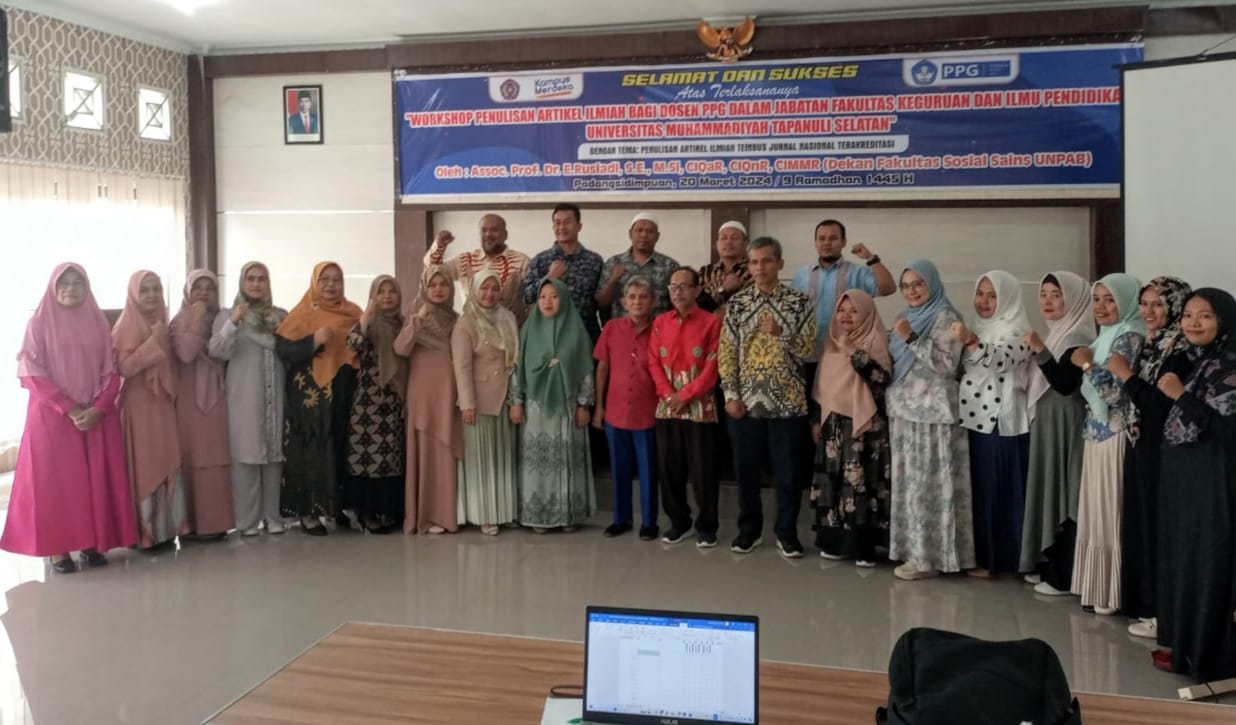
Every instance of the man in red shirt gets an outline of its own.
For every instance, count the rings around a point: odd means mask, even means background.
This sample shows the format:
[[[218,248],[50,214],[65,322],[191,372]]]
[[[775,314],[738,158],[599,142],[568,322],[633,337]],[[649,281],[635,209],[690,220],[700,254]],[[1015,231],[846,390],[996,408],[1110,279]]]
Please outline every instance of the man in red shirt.
[[[690,267],[681,267],[671,274],[669,289],[673,309],[657,317],[652,326],[648,364],[660,401],[656,410],[656,444],[658,452],[658,470],[662,485],[662,503],[672,526],[661,541],[673,545],[687,537],[693,528],[685,481],[690,477],[699,509],[695,524],[698,548],[716,547],[718,522],[719,469],[717,457],[717,405],[713,391],[718,381],[717,353],[720,339],[720,320],[696,304],[701,291],[700,275]]]
[[[604,327],[595,347],[597,399],[592,422],[594,427],[605,431],[609,449],[614,491],[613,523],[603,531],[606,537],[618,536],[632,529],[632,480],[637,470],[640,480],[641,540],[654,541],[659,533],[658,518],[655,418],[657,392],[648,368],[651,313],[655,296],[648,278],[636,276],[628,280],[622,302],[626,316],[611,320]]]

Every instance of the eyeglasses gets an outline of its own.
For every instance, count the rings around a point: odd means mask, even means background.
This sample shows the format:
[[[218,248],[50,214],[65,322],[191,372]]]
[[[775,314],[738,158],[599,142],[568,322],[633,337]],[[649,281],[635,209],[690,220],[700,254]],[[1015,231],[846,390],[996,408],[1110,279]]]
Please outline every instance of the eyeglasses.
[[[917,281],[906,283],[901,283],[899,286],[900,290],[904,291],[917,290],[922,290],[927,288],[927,282],[919,280],[921,281]]]
[[[668,285],[668,289],[672,292],[679,291],[688,291],[695,288],[696,285],[692,284],[682,283],[672,283]]]

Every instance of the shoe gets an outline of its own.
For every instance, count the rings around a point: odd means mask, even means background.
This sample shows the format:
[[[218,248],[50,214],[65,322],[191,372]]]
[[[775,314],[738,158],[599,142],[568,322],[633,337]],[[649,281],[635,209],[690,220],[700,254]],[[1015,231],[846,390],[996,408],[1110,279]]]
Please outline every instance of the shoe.
[[[740,534],[732,541],[730,549],[733,553],[748,554],[763,543],[762,537],[758,536],[753,538],[744,534]]]
[[[1024,581],[1029,584],[1036,585],[1042,582],[1041,575],[1037,573],[1027,573],[1023,578]]]
[[[71,556],[66,556],[65,558],[57,561],[51,562],[51,567],[56,573],[63,574],[69,574],[77,572],[78,568]]]
[[[819,554],[821,558],[832,561],[841,561],[846,560],[844,556],[834,554],[821,550]]]
[[[320,523],[317,526],[303,527],[304,533],[311,536],[317,536],[319,537],[328,535],[327,527]]]
[[[1043,580],[1034,586],[1033,591],[1040,595],[1057,597],[1062,596],[1069,596],[1073,594],[1070,591],[1057,589]]]
[[[696,545],[698,549],[707,549],[717,547],[717,538],[715,533],[707,533],[699,532],[697,535],[697,540]]]
[[[877,565],[875,561],[859,559],[855,561],[856,567],[863,568],[875,568]]]
[[[1167,649],[1157,649],[1152,654],[1152,661],[1154,668],[1169,672],[1173,672],[1172,661],[1172,652]]]
[[[638,534],[641,541],[653,541],[657,539],[659,535],[659,528],[656,524],[649,526],[645,526],[641,527]]]
[[[908,581],[913,581],[936,577],[939,575],[939,571],[932,569],[920,570],[914,563],[907,562],[900,565],[894,569],[894,576],[900,579]]]
[[[1094,613],[1099,615],[1106,616],[1110,616],[1114,615],[1119,611],[1118,608],[1110,607],[1106,607],[1094,606]]]
[[[614,523],[610,525],[603,531],[603,535],[608,538],[616,537],[626,533],[632,530],[632,525],[628,523],[622,524]]]
[[[81,567],[84,568],[90,567],[91,568],[106,566],[108,562],[107,556],[96,550],[83,550],[81,553]]]
[[[544,527],[532,527],[532,529],[535,533],[539,535],[543,535],[547,533],[548,529]]]
[[[691,534],[691,528],[681,530],[673,526],[661,539],[661,542],[665,544],[676,544],[680,543]]]
[[[433,525],[427,529],[427,533],[433,535],[439,535],[445,533],[446,529],[442,527],[437,525]]]
[[[268,534],[277,535],[282,534],[286,532],[286,526],[282,519],[268,519],[266,522],[266,529]]]
[[[1133,623],[1128,626],[1128,631],[1130,635],[1142,638],[1153,639],[1157,639],[1157,619],[1156,618],[1146,619]]]
[[[803,546],[795,539],[783,539],[778,536],[776,544],[779,552],[785,559],[793,559],[802,558],[804,554]]]
[[[489,536],[497,536],[500,531],[500,527],[495,524],[483,524],[481,527],[482,534]]]
[[[256,526],[242,531],[242,537],[254,537],[259,535],[260,531]]]
[[[964,571],[966,575],[974,578],[987,579],[991,579],[993,575],[990,570],[983,568],[975,568]]]

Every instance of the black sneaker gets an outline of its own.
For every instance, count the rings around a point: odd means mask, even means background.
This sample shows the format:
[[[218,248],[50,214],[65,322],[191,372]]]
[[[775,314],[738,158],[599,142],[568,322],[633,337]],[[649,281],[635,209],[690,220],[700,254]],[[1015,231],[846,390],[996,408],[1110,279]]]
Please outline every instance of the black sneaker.
[[[603,532],[604,537],[616,537],[626,533],[632,529],[631,524],[621,524],[615,523],[608,526]]]
[[[715,533],[711,533],[697,532],[697,539],[696,546],[700,549],[713,548],[717,546],[717,538]]]
[[[641,541],[653,541],[657,539],[659,535],[659,527],[656,525],[647,526],[641,527],[638,534]]]
[[[669,544],[676,544],[681,542],[691,533],[691,529],[680,530],[676,528],[671,528],[661,539],[662,543]]]
[[[748,554],[762,544],[762,537],[757,536],[753,538],[743,534],[739,534],[731,544],[730,550],[735,553]]]
[[[778,550],[782,556],[788,559],[794,559],[803,557],[804,551],[803,547],[797,539],[784,539],[777,537],[777,546]]]

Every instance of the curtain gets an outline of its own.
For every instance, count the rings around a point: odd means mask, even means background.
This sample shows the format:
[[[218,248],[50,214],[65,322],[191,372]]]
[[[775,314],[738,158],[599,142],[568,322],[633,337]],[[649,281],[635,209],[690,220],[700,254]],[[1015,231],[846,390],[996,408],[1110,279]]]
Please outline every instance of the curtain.
[[[158,178],[49,167],[0,161],[0,237],[6,262],[6,283],[0,286],[0,304],[7,314],[0,316],[0,450],[20,439],[25,414],[26,394],[16,379],[16,359],[27,321],[40,300],[55,264],[65,261],[79,262],[89,274],[96,299],[105,310],[123,307],[129,275],[138,269],[150,269],[160,274],[172,313],[179,307],[187,266],[186,180],[177,178]]]

